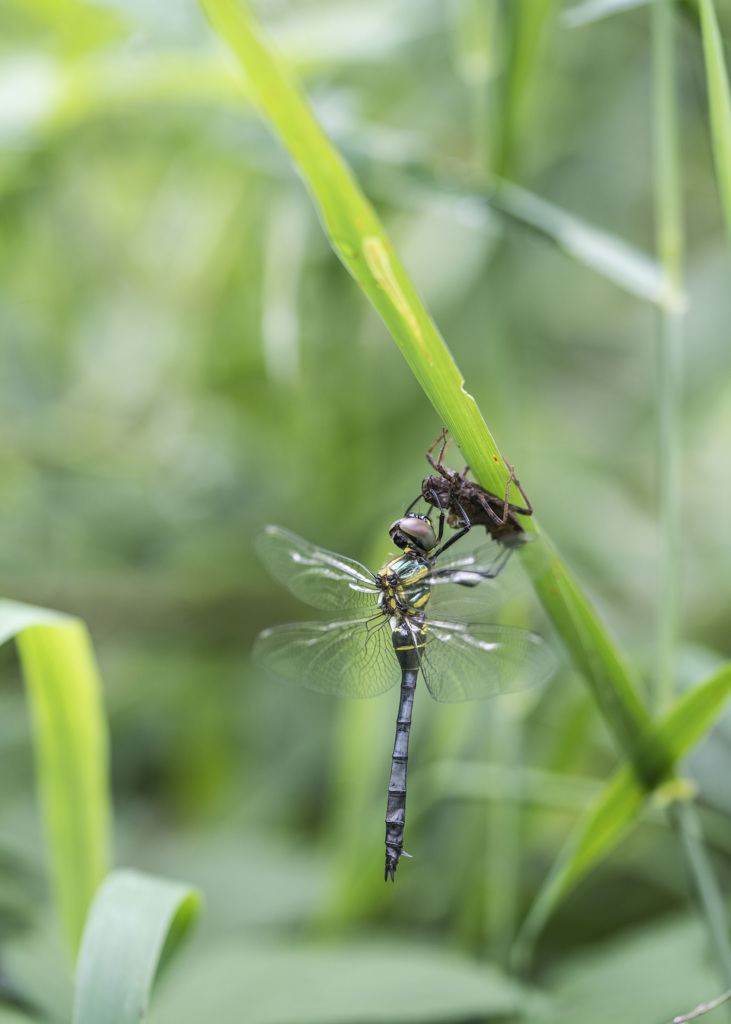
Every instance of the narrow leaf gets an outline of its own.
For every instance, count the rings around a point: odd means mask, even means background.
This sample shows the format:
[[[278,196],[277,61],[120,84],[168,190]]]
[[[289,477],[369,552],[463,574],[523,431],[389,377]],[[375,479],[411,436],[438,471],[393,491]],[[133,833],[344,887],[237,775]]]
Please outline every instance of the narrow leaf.
[[[584,0],[584,2],[576,4],[564,10],[561,16],[562,23],[567,27],[572,28],[586,25],[601,19],[651,3],[654,0]]]
[[[650,789],[639,782],[640,773],[625,765],[610,780],[570,837],[538,895],[527,917],[516,943],[516,959],[523,959],[557,906],[585,874],[612,850],[637,820]],[[726,663],[706,680],[680,696],[664,717],[649,729],[644,749],[645,763],[656,777],[655,787],[665,780],[670,780],[676,763],[713,725],[731,692],[731,663]]]
[[[499,106],[494,133],[495,147],[492,163],[494,173],[507,177],[514,176],[521,141],[524,131],[529,96],[540,72],[540,52],[550,25],[556,0],[514,0],[504,7],[503,17],[504,35],[500,46],[504,57],[504,70],[498,84]]]
[[[109,835],[110,808],[107,728],[96,662],[85,625],[78,619],[11,601],[0,601],[0,643],[15,635],[28,692],[33,727],[39,789],[50,846],[52,875],[64,929],[72,951],[76,952],[90,901],[108,869],[110,840]]]
[[[570,257],[600,274],[641,299],[663,306],[676,306],[680,300],[667,285],[663,270],[658,261],[622,240],[587,223],[580,218],[509,182],[502,181],[489,199],[490,204],[512,219],[529,226],[551,241]]]
[[[111,874],[100,888],[92,906],[82,940],[77,969],[73,1024],[138,1024],[146,1018],[153,984],[159,969],[167,963],[187,934],[199,911],[200,899],[195,890],[181,884],[131,871],[119,871]]]
[[[706,71],[713,148],[717,181],[725,217],[727,232],[731,242],[731,97],[721,38],[713,0],[699,0],[699,6]]]

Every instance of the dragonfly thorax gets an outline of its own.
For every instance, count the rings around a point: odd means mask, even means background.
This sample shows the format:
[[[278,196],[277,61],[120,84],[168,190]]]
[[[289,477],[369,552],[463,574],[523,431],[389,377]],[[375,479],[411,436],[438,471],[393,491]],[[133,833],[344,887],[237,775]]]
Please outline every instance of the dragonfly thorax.
[[[430,562],[411,548],[403,553],[388,561],[381,569],[376,578],[377,585],[381,591],[380,602],[385,614],[401,617],[410,617],[423,614],[430,596],[430,587],[427,581],[431,568]]]

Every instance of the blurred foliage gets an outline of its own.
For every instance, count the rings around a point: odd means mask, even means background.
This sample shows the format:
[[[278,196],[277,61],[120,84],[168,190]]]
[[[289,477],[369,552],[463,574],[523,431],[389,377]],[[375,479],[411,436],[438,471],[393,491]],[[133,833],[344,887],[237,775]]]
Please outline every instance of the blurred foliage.
[[[202,888],[209,908],[185,962],[162,981],[160,1019],[200,1020],[211,990],[218,1020],[380,1020],[401,970],[416,1020],[484,1019],[519,1009],[525,1019],[661,1021],[717,993],[698,930],[686,920],[688,889],[681,858],[660,814],[652,814],[558,911],[539,947],[534,992],[501,975],[518,925],[571,826],[615,764],[609,741],[586,692],[568,667],[542,692],[465,708],[417,702],[409,806],[409,860],[396,886],[385,890],[379,871],[394,700],[346,704],[275,685],[252,671],[247,652],[258,629],[302,614],[254,560],[250,538],[263,523],[276,522],[375,567],[386,552],[386,528],[419,491],[426,449],[441,428],[392,342],[328,247],[303,189],[245,100],[234,68],[192,0],[147,5],[137,0],[0,2],[1,286],[0,564],[6,596],[82,616],[98,649],[110,718],[119,859]],[[650,665],[655,614],[654,345],[650,305],[488,199],[498,173],[618,244],[653,251],[647,9],[640,5],[573,29],[554,3],[443,0],[267,2],[256,5],[286,57],[303,77],[319,117],[364,184],[453,353],[505,456],[516,468],[541,520],[639,665]],[[682,128],[688,240],[684,429],[683,683],[690,686],[730,655],[731,378],[729,257],[713,173],[700,34],[690,17],[681,21]],[[42,911],[40,840],[22,689],[12,657],[3,653],[0,716],[0,1022],[4,975],[58,1019],[68,1018],[70,991],[62,954]],[[727,892],[731,877],[731,715],[690,759],[717,871]],[[525,602],[510,620],[545,628],[538,610]],[[434,973],[445,1001],[429,997],[423,972]],[[333,971],[344,981],[328,1003],[326,988]],[[451,784],[435,787],[448,758]],[[731,27],[719,3],[722,34]]]

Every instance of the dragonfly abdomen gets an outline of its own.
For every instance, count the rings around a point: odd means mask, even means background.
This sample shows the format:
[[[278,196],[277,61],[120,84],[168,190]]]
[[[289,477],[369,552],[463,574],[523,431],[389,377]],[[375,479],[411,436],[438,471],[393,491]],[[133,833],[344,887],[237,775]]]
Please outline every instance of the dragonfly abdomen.
[[[402,670],[402,679],[399,708],[389,784],[386,820],[386,858],[384,879],[395,881],[395,872],[402,854],[405,823],[406,785],[408,758],[408,748],[412,716],[413,702],[419,668],[420,650],[424,646],[426,635],[424,624],[415,622],[398,624],[392,634],[393,647]]]

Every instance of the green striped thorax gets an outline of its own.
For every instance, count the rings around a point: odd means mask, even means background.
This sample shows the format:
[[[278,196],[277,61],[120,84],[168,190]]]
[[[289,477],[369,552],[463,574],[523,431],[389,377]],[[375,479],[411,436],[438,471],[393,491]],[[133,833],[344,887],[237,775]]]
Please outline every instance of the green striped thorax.
[[[378,583],[383,589],[381,603],[386,613],[409,617],[423,615],[430,596],[430,588],[426,580],[431,568],[429,552],[433,550],[437,542],[433,527],[428,516],[410,515],[394,522],[389,532],[392,540],[403,552],[384,564],[377,577]]]

